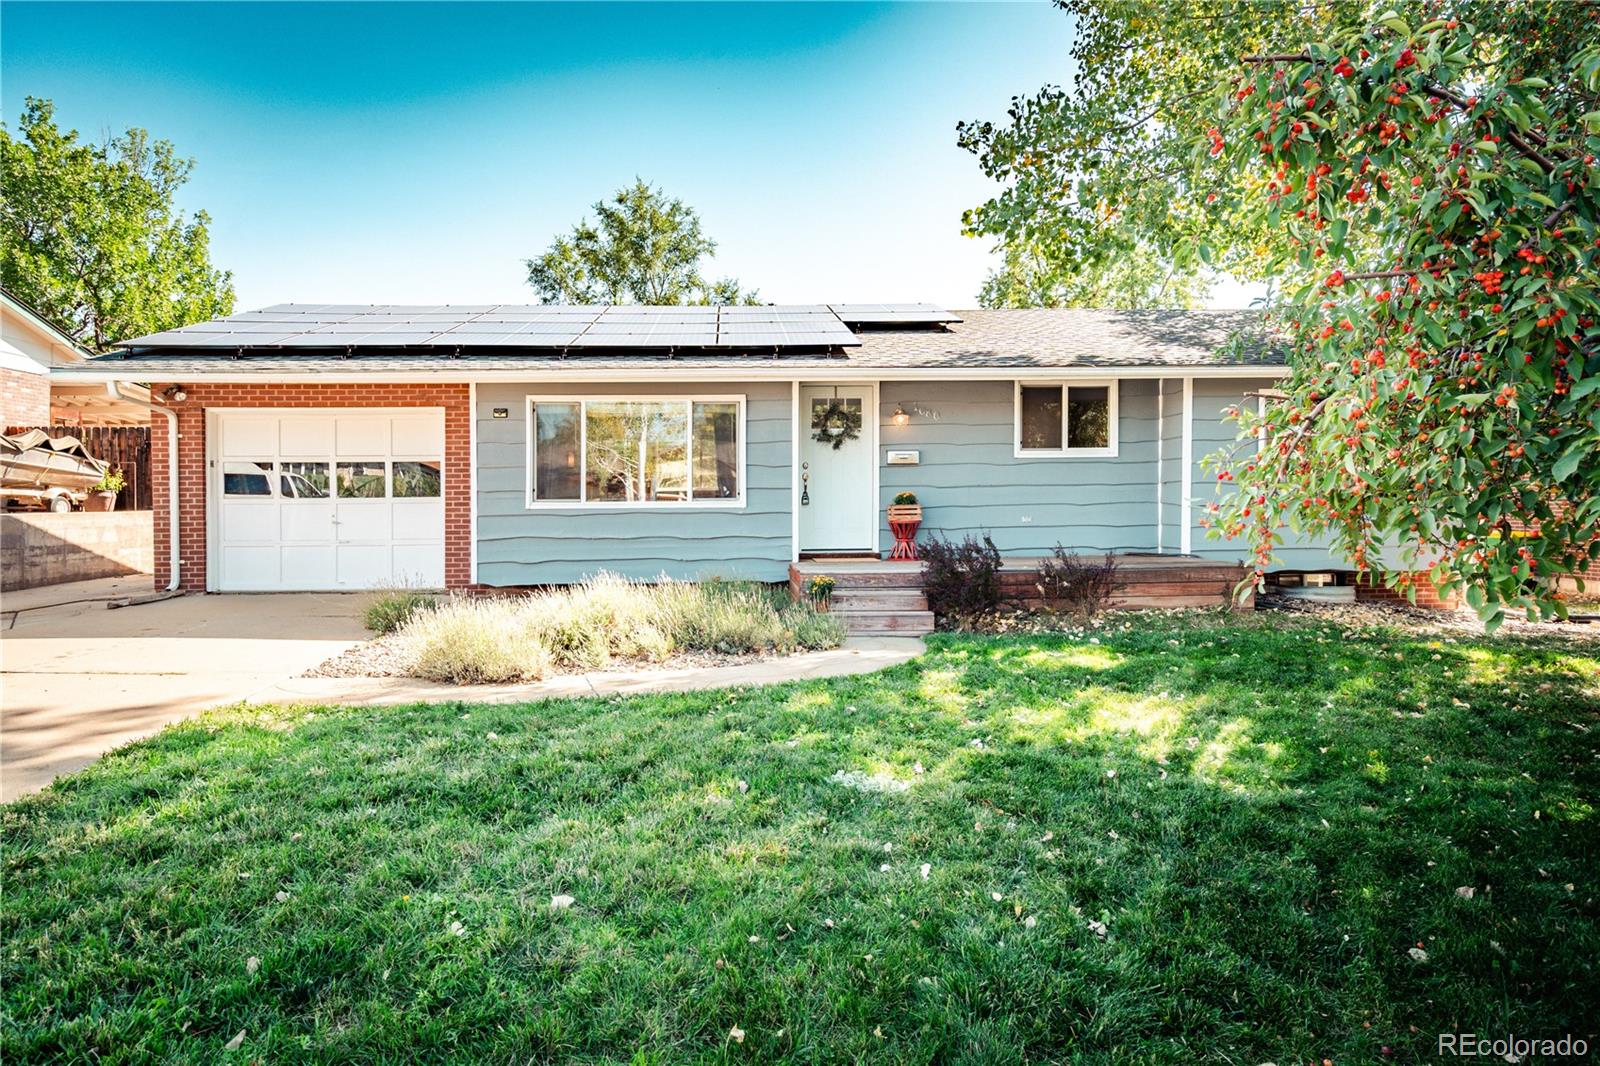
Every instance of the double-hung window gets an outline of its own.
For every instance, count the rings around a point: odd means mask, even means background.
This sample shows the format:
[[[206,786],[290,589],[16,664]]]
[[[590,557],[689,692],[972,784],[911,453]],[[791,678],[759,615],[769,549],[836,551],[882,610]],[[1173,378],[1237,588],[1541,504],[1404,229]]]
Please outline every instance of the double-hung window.
[[[1117,385],[1115,381],[1019,382],[1015,394],[1015,453],[1017,457],[1082,456],[1115,456],[1117,452]]]
[[[528,506],[742,506],[744,501],[744,405],[741,397],[701,397],[657,399],[529,397],[528,405]]]

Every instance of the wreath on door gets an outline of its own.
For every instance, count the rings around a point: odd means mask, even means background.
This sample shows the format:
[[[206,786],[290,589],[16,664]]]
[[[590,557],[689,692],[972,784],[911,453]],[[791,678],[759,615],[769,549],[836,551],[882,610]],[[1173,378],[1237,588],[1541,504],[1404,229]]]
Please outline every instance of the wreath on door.
[[[859,407],[852,409],[842,400],[835,396],[827,406],[814,414],[811,423],[813,438],[817,442],[830,445],[835,450],[841,448],[845,442],[859,438],[862,427],[862,416]]]

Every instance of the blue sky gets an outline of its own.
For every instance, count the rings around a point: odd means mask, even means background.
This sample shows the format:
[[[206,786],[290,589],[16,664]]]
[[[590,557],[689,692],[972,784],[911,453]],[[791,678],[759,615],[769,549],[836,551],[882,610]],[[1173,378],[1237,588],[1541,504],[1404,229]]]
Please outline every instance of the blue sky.
[[[242,309],[278,302],[534,302],[522,265],[605,194],[640,175],[693,205],[720,246],[715,265],[777,302],[919,300],[969,307],[991,259],[987,244],[960,236],[960,213],[991,193],[974,160],[955,145],[955,123],[962,118],[1002,118],[1011,95],[1069,79],[1070,19],[1043,4],[298,4],[4,4],[0,9],[0,105],[13,125],[27,94],[55,99],[59,121],[91,137],[140,125],[198,161],[181,203],[212,213],[214,260],[233,271]]]

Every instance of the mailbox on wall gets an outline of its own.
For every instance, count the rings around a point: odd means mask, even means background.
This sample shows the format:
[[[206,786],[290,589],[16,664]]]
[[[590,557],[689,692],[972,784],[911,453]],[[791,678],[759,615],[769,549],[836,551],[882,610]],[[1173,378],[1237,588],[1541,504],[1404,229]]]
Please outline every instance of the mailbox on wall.
[[[920,461],[920,453],[916,450],[889,450],[886,454],[886,465],[918,465]]]

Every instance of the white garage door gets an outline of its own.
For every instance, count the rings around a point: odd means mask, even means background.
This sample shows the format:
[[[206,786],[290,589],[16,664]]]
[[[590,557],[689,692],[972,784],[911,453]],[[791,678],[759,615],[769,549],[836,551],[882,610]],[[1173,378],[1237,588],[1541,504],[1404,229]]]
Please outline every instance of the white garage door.
[[[221,411],[213,426],[211,513],[217,517],[212,533],[214,587],[222,591],[362,589],[405,586],[437,589],[444,584],[443,411],[435,408],[395,411]]]

